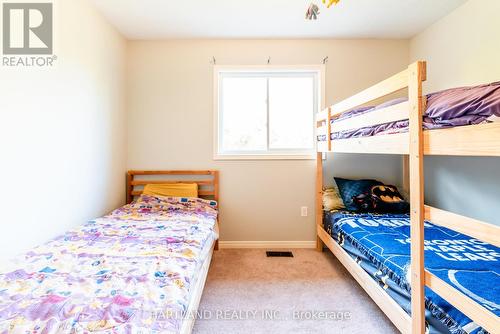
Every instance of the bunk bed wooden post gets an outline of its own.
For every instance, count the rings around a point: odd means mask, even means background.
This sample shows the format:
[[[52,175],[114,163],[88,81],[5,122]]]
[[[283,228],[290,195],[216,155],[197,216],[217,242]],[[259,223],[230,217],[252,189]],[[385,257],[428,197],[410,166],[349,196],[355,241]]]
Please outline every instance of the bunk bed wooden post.
[[[323,191],[323,155],[321,152],[317,152],[316,165],[316,230],[320,227],[322,228],[323,216],[323,205],[322,201]],[[316,248],[319,252],[323,251],[324,244],[319,235],[317,233],[316,242]]]
[[[323,227],[323,153],[317,150],[316,177],[316,228]],[[326,134],[327,148],[328,151],[331,151],[332,147],[331,139],[330,135],[331,131],[332,107],[327,108],[326,122],[325,126],[327,130]],[[321,252],[323,251],[324,245],[322,240],[318,234],[316,240],[316,249]]]
[[[330,106],[328,109],[326,121],[327,133],[327,147],[328,151],[330,151],[332,150],[331,131],[331,125],[332,113],[332,109]]]
[[[423,114],[422,83],[425,79],[426,71],[426,66],[425,62],[419,61],[409,66],[408,89],[408,94],[410,106],[409,121],[409,141],[410,205],[411,211],[410,215],[411,227],[410,231],[411,243],[411,300],[412,334],[421,334],[425,333],[425,289],[424,254],[424,185],[423,162],[424,156],[422,118]]]

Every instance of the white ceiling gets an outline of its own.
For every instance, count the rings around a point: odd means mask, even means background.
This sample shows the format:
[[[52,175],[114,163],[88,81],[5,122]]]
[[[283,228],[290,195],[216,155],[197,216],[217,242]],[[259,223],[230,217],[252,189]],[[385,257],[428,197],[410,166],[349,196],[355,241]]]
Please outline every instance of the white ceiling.
[[[142,0],[92,0],[107,19],[118,28],[120,32],[130,39],[206,38],[408,38],[414,36],[467,0],[341,0],[339,4],[328,9],[318,0]],[[320,6],[320,15],[317,21],[305,21],[305,11],[312,1]]]

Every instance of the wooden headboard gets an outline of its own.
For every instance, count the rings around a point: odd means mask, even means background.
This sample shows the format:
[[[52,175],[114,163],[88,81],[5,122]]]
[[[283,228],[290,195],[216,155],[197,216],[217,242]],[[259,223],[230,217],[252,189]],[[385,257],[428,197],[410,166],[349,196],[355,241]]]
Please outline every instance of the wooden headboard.
[[[219,201],[219,172],[215,170],[149,170],[131,170],[127,172],[126,195],[127,204],[132,202],[134,198],[142,193],[142,188],[147,184],[161,184],[190,183],[194,183],[198,184],[199,189],[198,193],[200,198],[211,199]]]

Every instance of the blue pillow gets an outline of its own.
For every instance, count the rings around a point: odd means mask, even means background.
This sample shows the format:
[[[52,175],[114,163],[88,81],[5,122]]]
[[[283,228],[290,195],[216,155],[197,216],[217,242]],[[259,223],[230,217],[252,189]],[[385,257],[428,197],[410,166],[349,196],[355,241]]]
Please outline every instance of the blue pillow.
[[[345,206],[348,211],[360,212],[363,211],[369,211],[373,208],[366,202],[362,204],[359,202],[359,198],[365,198],[367,199],[371,197],[371,190],[373,186],[379,185],[383,185],[383,183],[379,181],[371,179],[353,180],[334,177],[335,181],[339,190],[339,193],[343,200]],[[358,201],[356,200],[358,197]]]

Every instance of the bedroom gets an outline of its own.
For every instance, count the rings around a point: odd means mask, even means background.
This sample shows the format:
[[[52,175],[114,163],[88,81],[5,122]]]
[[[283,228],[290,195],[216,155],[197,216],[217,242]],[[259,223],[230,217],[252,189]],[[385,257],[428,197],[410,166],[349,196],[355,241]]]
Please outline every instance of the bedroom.
[[[53,66],[0,66],[0,136],[4,190],[2,194],[2,263],[126,204],[126,171],[181,170],[219,171],[217,182],[212,174],[196,176],[196,181],[206,181],[202,188],[214,195],[217,183],[220,200],[220,251],[215,251],[199,309],[216,317],[216,311],[248,311],[248,319],[196,319],[194,333],[305,332],[398,332],[397,328],[330,251],[316,252],[316,204],[317,163],[315,146],[309,157],[218,159],[216,155],[216,70],[245,72],[251,67],[289,72],[310,70],[317,73],[317,112],[338,103],[402,71],[417,60],[426,61],[426,80],[423,84],[423,95],[451,88],[495,83],[500,79],[499,46],[498,0],[403,1],[341,1],[328,7],[320,1],[314,1],[320,12],[316,20],[304,19],[311,1],[272,1],[248,3],[230,1],[169,3],[161,1],[62,0],[28,2],[53,3],[53,51],[36,57],[53,60]],[[425,201],[428,205],[498,226],[499,179],[498,137],[486,137],[494,154],[488,157],[425,156]],[[403,194],[405,162],[401,155],[334,153],[324,154],[321,188],[334,186],[334,176],[352,179],[374,179],[397,186]],[[275,311],[284,316],[294,311],[306,312],[303,318],[286,321],[262,321],[254,312]],[[341,320],[307,320],[312,311],[352,312]],[[267,258],[265,250],[292,250],[294,258]],[[22,59],[31,55],[5,54],[4,42],[2,57]],[[0,326],[11,326],[10,318],[2,315]],[[20,1],[1,1],[4,15],[6,3],[24,3]],[[139,181],[156,180],[149,176],[138,176]],[[260,22],[259,26],[240,22]],[[489,236],[499,239],[497,231]]]

